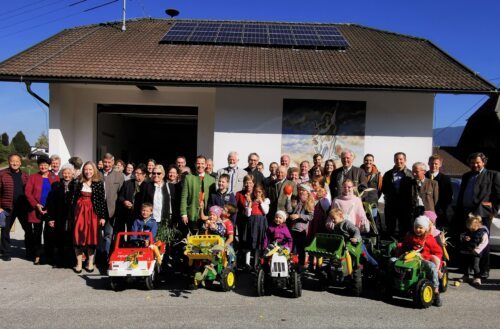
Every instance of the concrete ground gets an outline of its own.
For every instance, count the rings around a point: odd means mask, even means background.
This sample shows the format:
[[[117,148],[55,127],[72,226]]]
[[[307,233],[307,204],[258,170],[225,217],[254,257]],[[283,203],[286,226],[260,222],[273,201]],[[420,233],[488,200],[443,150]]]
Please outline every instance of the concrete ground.
[[[161,285],[157,290],[147,291],[142,284],[133,284],[123,291],[115,292],[110,289],[108,278],[97,273],[77,275],[69,269],[54,269],[47,265],[35,266],[23,258],[22,233],[19,229],[14,233],[14,257],[11,262],[0,261],[0,328],[223,328],[416,328],[498,328],[500,324],[496,314],[500,309],[500,281],[499,256],[492,256],[494,266],[490,279],[483,285],[477,288],[464,283],[460,287],[451,286],[442,296],[443,304],[441,308],[434,307],[424,310],[414,309],[409,301],[394,298],[390,303],[377,300],[373,287],[369,288],[362,297],[356,298],[345,295],[341,289],[333,289],[325,292],[317,291],[314,279],[308,277],[304,283],[303,296],[295,300],[284,292],[278,296],[255,297],[252,274],[238,273],[236,290],[229,292],[201,289],[194,291],[186,290],[181,276],[163,276]],[[459,273],[450,273],[451,278],[459,277]]]

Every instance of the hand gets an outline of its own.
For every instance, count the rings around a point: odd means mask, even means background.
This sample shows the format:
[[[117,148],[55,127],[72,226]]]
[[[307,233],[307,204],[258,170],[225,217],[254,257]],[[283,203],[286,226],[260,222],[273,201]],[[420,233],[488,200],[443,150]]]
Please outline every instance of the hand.
[[[0,213],[4,212],[4,209],[0,208]]]
[[[103,227],[104,227],[106,222],[105,219],[100,219],[99,222],[100,226]]]
[[[199,205],[200,209],[204,209],[204,201],[202,200],[200,200]]]
[[[126,199],[123,203],[126,208],[128,209],[132,209],[133,205],[130,201],[127,200]]]
[[[55,221],[53,220],[49,221],[48,222],[49,227],[54,228],[55,226]]]
[[[181,219],[184,225],[187,225],[189,220],[188,219],[187,215],[183,215]]]
[[[44,208],[43,205],[39,204],[37,204],[36,207],[37,211],[42,215],[44,215],[48,212],[42,208]]]
[[[249,194],[248,192],[245,196],[248,203],[251,203],[252,200],[250,192]]]
[[[469,236],[465,236],[464,239],[466,241],[470,241],[471,238]]]
[[[350,240],[352,243],[356,243],[359,241],[355,238],[350,238]]]
[[[289,219],[292,220],[296,220],[300,217],[299,216],[298,214],[293,214],[289,216]]]

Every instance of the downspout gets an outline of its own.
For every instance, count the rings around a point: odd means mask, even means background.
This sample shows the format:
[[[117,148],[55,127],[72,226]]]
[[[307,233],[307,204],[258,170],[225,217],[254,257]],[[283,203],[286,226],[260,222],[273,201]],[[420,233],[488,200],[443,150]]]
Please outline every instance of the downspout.
[[[34,92],[31,88],[31,82],[29,81],[25,81],[26,86],[27,90],[27,92],[39,101],[49,108],[50,108],[49,103],[46,101],[40,96]]]

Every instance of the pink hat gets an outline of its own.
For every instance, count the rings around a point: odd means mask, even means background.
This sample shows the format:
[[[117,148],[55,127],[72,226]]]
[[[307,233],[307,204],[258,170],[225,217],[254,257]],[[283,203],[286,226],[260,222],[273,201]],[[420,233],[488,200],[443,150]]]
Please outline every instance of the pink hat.
[[[220,217],[222,213],[222,208],[218,206],[213,206],[209,208],[209,213],[213,213],[218,217]]]
[[[424,214],[422,215],[426,216],[434,225],[436,223],[437,215],[434,211],[424,211]]]

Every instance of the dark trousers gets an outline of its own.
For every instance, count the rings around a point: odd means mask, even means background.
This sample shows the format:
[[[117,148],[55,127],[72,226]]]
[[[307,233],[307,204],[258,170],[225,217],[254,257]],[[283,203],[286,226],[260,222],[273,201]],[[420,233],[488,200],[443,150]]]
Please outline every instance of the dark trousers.
[[[398,205],[386,204],[385,211],[386,234],[389,236],[395,236],[396,228],[396,224],[398,227],[398,237],[405,237],[406,233],[410,231],[411,227],[411,215],[408,210]]]
[[[474,274],[474,278],[478,278],[481,276],[481,272],[480,267],[481,256],[472,254],[473,253],[461,253],[460,255],[461,263],[461,267],[462,273],[466,276],[470,275],[469,274],[469,269],[472,268]]]
[[[42,244],[43,223],[43,222],[39,223],[30,223],[30,229],[32,233],[33,239],[33,246],[34,256],[39,258],[42,254],[42,249],[43,251]]]
[[[299,262],[300,265],[305,265],[305,248],[307,245],[307,236],[306,231],[299,232],[297,231],[291,230],[291,233],[293,241],[293,249],[296,254],[298,254]]]
[[[10,232],[14,223],[17,217],[25,233],[25,245],[26,253],[28,257],[32,255],[34,251],[33,246],[33,236],[31,228],[26,216],[18,212],[14,209],[12,212],[7,210],[10,214],[6,219],[6,227],[2,229],[1,236],[0,245],[0,249],[6,257],[11,255],[11,243]]]

